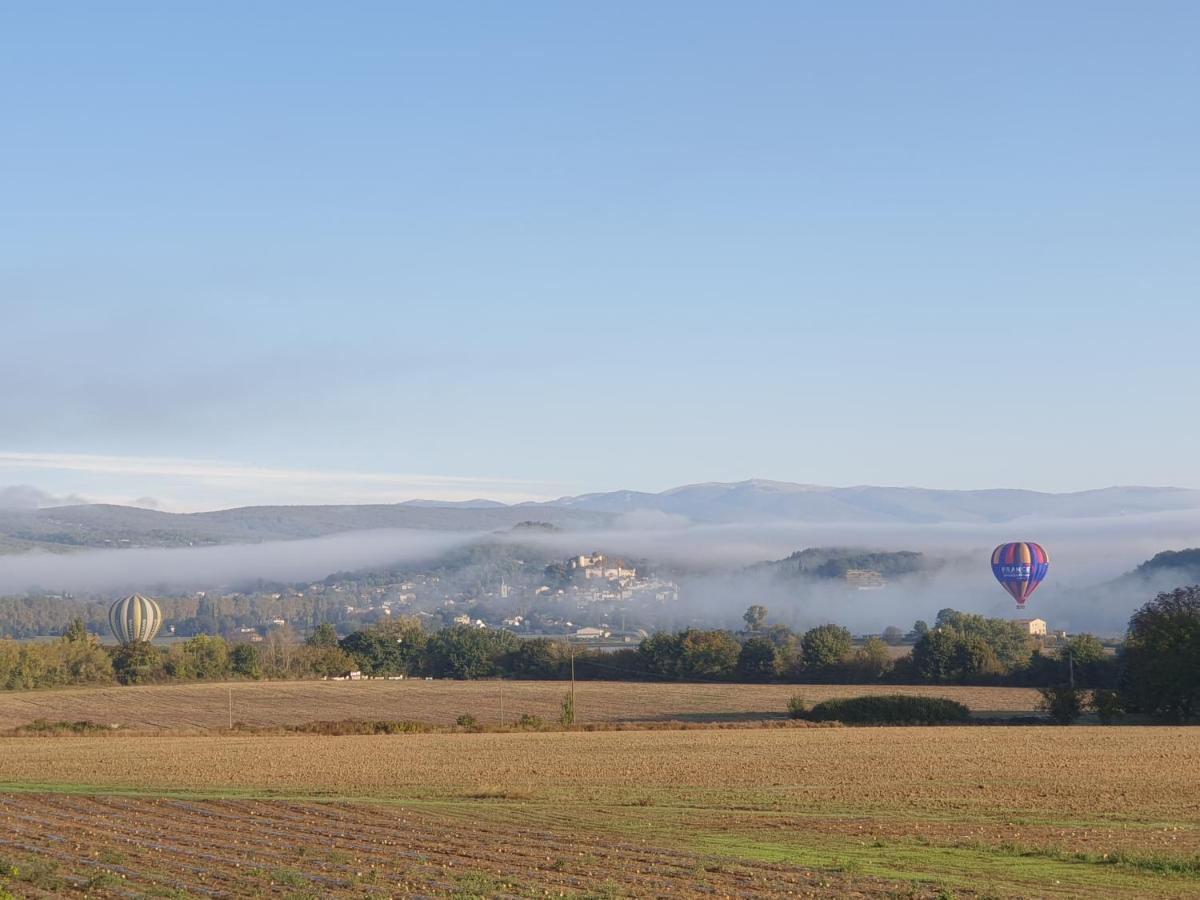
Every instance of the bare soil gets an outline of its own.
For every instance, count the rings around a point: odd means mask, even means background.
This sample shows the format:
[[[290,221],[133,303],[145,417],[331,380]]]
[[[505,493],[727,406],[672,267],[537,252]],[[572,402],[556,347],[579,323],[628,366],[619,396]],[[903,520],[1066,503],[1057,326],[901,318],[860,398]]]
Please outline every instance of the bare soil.
[[[59,896],[66,892],[105,896],[156,895],[226,897],[271,895],[329,897],[444,895],[463,897],[576,896],[580,897],[799,896],[895,897],[902,885],[880,879],[816,871],[807,867],[775,863],[740,863],[657,846],[646,840],[626,841],[562,831],[474,822],[404,807],[271,801],[195,801],[94,796],[0,794],[0,865],[26,870],[7,886],[27,896]],[[905,886],[901,896],[934,897],[932,890]]]

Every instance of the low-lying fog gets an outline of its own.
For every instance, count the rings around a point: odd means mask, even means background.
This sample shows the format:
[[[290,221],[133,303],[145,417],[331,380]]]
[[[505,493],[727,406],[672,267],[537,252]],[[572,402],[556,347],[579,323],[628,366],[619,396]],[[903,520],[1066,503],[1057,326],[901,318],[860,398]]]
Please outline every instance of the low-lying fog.
[[[95,550],[65,554],[37,553],[0,556],[0,593],[13,594],[35,589],[81,593],[146,590],[150,588],[213,589],[257,579],[281,582],[306,582],[334,573],[397,565],[418,566],[470,542],[502,540],[541,547],[563,557],[594,550],[652,561],[681,583],[680,622],[699,615],[715,624],[736,625],[747,605],[760,602],[770,607],[772,620],[802,626],[833,620],[860,632],[877,632],[890,623],[906,628],[917,618],[931,620],[943,606],[998,616],[1015,616],[1015,605],[992,579],[988,559],[995,544],[1009,540],[1038,540],[1052,555],[1049,575],[1030,601],[1027,614],[1045,617],[1053,628],[1120,633],[1133,609],[1169,583],[1136,590],[1097,587],[1163,550],[1200,546],[1200,514],[1188,512],[1083,520],[1031,520],[1001,525],[857,526],[848,524],[700,525],[672,516],[638,514],[619,520],[605,531],[475,533],[399,530],[358,532],[313,539],[192,548]],[[749,564],[783,558],[800,548],[834,546],[918,551],[947,562],[936,572],[895,582],[881,590],[849,592],[838,584],[818,585],[776,579],[763,570],[745,571]]]

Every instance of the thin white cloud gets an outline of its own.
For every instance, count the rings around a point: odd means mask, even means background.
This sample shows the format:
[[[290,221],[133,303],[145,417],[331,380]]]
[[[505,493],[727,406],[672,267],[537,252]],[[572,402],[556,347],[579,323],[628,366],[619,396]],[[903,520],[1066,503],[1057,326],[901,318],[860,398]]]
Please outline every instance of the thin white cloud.
[[[132,474],[243,480],[276,480],[292,483],[308,481],[321,482],[335,481],[356,483],[448,485],[472,484],[520,486],[537,485],[541,482],[471,476],[429,475],[262,467],[233,462],[152,457],[116,456],[45,453],[20,453],[0,451],[0,467],[48,469],[117,474]]]
[[[0,470],[28,472],[51,471],[75,473],[79,478],[135,482],[141,493],[152,491],[156,497],[171,496],[172,490],[159,491],[156,483],[167,481],[199,488],[234,504],[244,494],[258,502],[393,502],[420,497],[447,500],[463,500],[481,497],[510,502],[551,498],[541,482],[480,476],[309,469],[258,466],[231,461],[159,457],[0,451]],[[165,506],[179,508],[197,505],[186,500],[179,504],[164,501]]]

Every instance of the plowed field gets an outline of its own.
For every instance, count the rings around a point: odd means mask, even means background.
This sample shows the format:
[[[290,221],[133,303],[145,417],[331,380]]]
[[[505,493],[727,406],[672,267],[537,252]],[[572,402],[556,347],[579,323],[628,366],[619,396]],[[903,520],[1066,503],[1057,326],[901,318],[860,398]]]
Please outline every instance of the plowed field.
[[[380,897],[436,894],[469,897],[591,896],[672,897],[702,894],[721,896],[894,896],[899,885],[875,878],[856,878],[788,863],[746,863],[657,846],[645,841],[590,835],[585,841],[577,831],[511,826],[426,810],[387,806],[286,802],[147,799],[45,795],[0,795],[0,855],[27,869],[27,879],[10,885],[30,896],[53,896],[76,891],[98,896],[137,895]]]
[[[1197,728],[1071,727],[860,728],[564,733],[447,733],[386,736],[123,736],[1,739],[0,760],[0,855],[19,870],[6,887],[16,893],[88,891],[139,896],[179,890],[202,896],[269,894],[304,896],[455,894],[459,896],[767,896],[788,891],[828,896],[932,896],[943,890],[961,897],[1200,897],[1200,735]]]

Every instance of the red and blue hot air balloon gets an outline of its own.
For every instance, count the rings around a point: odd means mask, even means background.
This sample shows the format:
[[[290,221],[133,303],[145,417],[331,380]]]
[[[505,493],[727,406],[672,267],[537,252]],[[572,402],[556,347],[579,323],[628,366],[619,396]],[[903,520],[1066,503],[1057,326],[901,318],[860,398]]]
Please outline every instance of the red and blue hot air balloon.
[[[1028,598],[1044,578],[1048,570],[1049,556],[1041,545],[1031,542],[1010,542],[998,546],[992,553],[992,571],[997,580],[1016,599],[1018,609],[1023,609]]]

